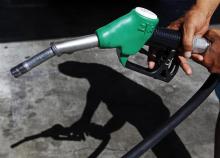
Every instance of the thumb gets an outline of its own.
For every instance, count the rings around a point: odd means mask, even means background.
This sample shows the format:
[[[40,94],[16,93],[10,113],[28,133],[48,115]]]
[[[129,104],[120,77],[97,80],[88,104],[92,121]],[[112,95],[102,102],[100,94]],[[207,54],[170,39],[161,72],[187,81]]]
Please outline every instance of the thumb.
[[[192,49],[192,45],[195,32],[195,28],[191,25],[184,25],[183,30],[184,31],[183,34],[183,47],[185,52],[184,55],[186,58],[190,58],[191,57]]]

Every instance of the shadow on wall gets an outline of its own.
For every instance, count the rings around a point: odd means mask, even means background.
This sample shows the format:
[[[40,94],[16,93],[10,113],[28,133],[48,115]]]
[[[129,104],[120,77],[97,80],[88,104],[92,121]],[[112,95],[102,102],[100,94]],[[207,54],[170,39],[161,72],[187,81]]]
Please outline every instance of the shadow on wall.
[[[87,93],[87,100],[85,109],[80,119],[68,128],[58,124],[36,135],[24,138],[24,139],[12,145],[13,148],[25,142],[41,137],[51,137],[56,140],[82,141],[86,139],[85,135],[87,135],[103,141],[89,157],[90,158],[95,158],[105,149],[111,137],[111,133],[120,129],[127,122],[134,126],[139,132],[144,139],[151,134],[156,128],[169,118],[169,112],[159,96],[153,92],[127,78],[114,70],[104,65],[83,63],[73,61],[69,61],[59,65],[59,71],[64,74],[76,78],[86,78],[90,84],[90,87]],[[175,132],[173,132],[165,138],[152,149],[155,155],[159,158],[189,158],[191,157],[180,139]],[[93,115],[101,102],[104,102],[111,113],[112,117],[104,126],[91,122]]]

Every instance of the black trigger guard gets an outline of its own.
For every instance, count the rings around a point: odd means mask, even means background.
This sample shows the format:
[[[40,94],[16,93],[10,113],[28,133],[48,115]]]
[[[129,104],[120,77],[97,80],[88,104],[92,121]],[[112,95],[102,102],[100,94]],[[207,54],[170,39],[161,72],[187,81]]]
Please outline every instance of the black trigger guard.
[[[139,65],[135,63],[128,61],[127,62],[125,66],[127,68],[140,73],[154,78],[157,79],[167,82],[171,81],[176,74],[179,68],[179,62],[177,59],[177,52],[174,50],[169,50],[171,51],[163,52],[163,54],[165,53],[167,54],[165,58],[166,59],[157,59],[156,61],[156,65],[154,69],[150,69]]]

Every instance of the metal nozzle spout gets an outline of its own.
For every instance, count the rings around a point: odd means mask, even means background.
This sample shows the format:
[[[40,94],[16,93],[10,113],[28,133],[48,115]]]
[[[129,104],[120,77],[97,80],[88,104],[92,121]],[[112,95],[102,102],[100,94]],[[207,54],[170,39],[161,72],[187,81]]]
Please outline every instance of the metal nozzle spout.
[[[52,49],[50,48],[47,49],[41,52],[27,60],[22,63],[21,63],[14,67],[10,70],[12,75],[16,78],[31,70],[32,69],[42,63],[54,56],[55,56],[55,55]]]
[[[10,70],[12,75],[16,78],[20,76],[28,71],[23,65],[23,63],[20,63],[20,64]]]
[[[46,61],[52,57],[56,55],[59,56],[66,53],[68,54],[78,50],[86,49],[91,48],[98,46],[98,37],[94,34],[90,35],[81,37],[75,38],[74,39],[52,44],[51,47],[41,52],[20,64],[11,69],[11,74],[15,77],[17,78],[18,77],[29,71],[35,67]]]

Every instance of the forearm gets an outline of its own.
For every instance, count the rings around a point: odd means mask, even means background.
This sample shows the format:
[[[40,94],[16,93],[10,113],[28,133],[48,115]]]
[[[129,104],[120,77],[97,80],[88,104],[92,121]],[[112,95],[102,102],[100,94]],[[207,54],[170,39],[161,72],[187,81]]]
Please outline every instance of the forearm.
[[[211,17],[216,9],[220,3],[220,0],[197,0],[195,5],[192,7],[199,9],[207,14],[207,17]]]
[[[94,114],[98,107],[100,102],[101,102],[100,97],[96,95],[97,93],[94,88],[90,88],[87,94],[87,99],[86,106],[82,115],[81,120],[87,123],[89,123],[91,120]]]
[[[81,115],[81,120],[82,120],[87,123],[89,123],[91,120],[95,112],[98,107],[99,103],[95,104],[87,104],[84,111],[83,112],[82,117]]]

